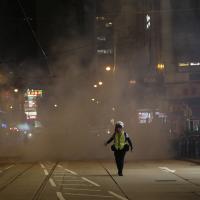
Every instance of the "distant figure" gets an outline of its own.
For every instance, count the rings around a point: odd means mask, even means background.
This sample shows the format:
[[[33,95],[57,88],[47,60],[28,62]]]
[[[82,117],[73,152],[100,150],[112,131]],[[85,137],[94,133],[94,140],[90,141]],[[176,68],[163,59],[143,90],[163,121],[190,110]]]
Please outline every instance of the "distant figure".
[[[117,121],[115,127],[115,131],[113,135],[111,137],[106,143],[105,141],[105,146],[114,140],[114,144],[111,147],[112,151],[114,151],[114,154],[119,176],[123,176],[123,172],[124,160],[126,152],[129,150],[129,145],[131,149],[132,152],[133,148],[132,143],[127,133],[123,131],[124,125],[124,123],[120,121]]]

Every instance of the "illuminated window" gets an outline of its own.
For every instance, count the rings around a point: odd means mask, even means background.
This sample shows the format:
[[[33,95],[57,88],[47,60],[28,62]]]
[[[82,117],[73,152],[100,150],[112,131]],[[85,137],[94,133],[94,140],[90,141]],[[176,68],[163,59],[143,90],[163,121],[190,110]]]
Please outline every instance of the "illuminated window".
[[[97,52],[99,54],[112,54],[112,49],[98,49]]]
[[[153,113],[149,112],[139,112],[138,115],[139,123],[142,124],[147,124],[152,122],[153,118]]]

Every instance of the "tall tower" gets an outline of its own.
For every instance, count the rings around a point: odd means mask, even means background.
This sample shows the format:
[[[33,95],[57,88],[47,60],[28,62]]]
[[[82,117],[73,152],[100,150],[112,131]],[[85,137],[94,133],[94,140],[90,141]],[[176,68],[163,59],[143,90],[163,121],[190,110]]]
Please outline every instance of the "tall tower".
[[[103,72],[104,69],[109,66],[111,71],[114,67],[114,14],[112,8],[115,5],[113,1],[109,2],[96,0],[96,13],[95,30],[96,50],[96,63],[97,71]]]

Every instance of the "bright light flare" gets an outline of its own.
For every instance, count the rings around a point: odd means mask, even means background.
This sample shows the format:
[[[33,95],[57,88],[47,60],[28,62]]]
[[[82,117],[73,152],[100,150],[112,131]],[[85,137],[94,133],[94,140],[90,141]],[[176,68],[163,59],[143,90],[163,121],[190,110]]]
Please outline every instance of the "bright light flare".
[[[29,133],[28,136],[30,139],[32,137],[32,133]]]
[[[97,83],[101,86],[104,84],[102,83],[104,82],[100,81]]]
[[[136,84],[136,80],[130,80],[129,83],[132,84]]]
[[[19,91],[16,87],[14,90],[15,93],[18,93]]]
[[[96,88],[98,87],[97,84],[94,84],[93,87]]]
[[[157,65],[157,69],[160,71],[163,71],[165,67],[165,65],[160,63]]]
[[[106,71],[111,71],[111,66],[107,66],[106,69]]]

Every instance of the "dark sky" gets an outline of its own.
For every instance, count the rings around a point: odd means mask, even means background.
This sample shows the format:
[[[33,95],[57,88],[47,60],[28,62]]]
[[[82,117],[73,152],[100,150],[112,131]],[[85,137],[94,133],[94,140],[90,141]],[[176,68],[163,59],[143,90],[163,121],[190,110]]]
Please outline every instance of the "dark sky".
[[[29,17],[30,24],[37,36],[38,41],[40,42],[42,47],[48,55],[48,52],[51,44],[58,38],[61,37],[66,37],[71,38],[82,35],[83,36],[91,32],[91,25],[92,21],[91,12],[94,11],[94,5],[91,0],[66,0],[68,1],[60,0],[50,0],[52,1],[44,0],[40,1],[34,0],[20,0],[21,4],[22,4],[27,16]],[[2,28],[0,30],[0,58],[1,62],[12,60],[22,61],[29,58],[33,58],[39,55],[42,56],[40,48],[35,39],[28,25],[25,20],[22,9],[20,7],[17,0],[1,0],[0,5],[1,18],[0,23]]]
[[[200,28],[200,1],[198,0],[182,0],[180,4],[180,1],[177,0],[176,1],[172,1],[171,0],[173,9],[178,11],[174,12],[173,13],[173,19],[172,17],[173,23],[173,43],[174,53],[176,57],[177,62],[199,62],[200,58],[199,48],[200,46],[200,40],[199,36]]]
[[[113,0],[105,1],[97,1],[98,9],[95,9],[95,0],[25,0],[20,0],[28,17],[30,17],[30,22],[32,27],[36,33],[42,47],[49,57],[51,48],[55,42],[56,43],[58,38],[65,38],[68,40],[78,40],[87,38],[94,39],[94,21],[95,11],[99,12],[103,11],[112,10],[112,6],[114,5]],[[42,57],[41,51],[26,22],[17,0],[0,0],[0,22],[1,26],[0,33],[0,62],[5,62],[14,61],[21,62],[27,59],[39,57]],[[173,12],[173,44],[175,44],[173,47],[176,60],[197,60],[199,57],[199,50],[200,42],[199,35],[200,27],[199,23],[200,15],[200,9],[195,9],[200,7],[200,0],[184,0],[180,2],[180,0],[172,0],[172,5],[173,9],[186,9],[186,12]],[[103,5],[100,9],[99,2]]]

